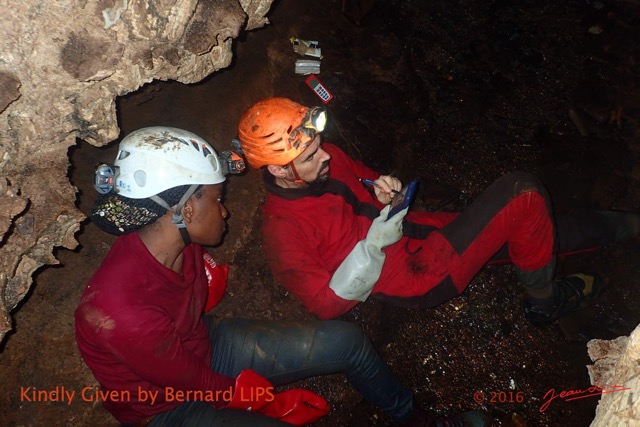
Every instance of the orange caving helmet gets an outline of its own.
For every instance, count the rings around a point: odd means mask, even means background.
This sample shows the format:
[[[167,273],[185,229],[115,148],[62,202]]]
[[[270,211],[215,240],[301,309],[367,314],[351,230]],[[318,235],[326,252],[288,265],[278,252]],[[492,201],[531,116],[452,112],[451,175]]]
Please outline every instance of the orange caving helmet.
[[[238,134],[242,149],[250,165],[257,169],[269,164],[282,166],[286,165],[302,154],[318,133],[323,131],[326,120],[326,111],[320,107],[308,108],[286,98],[275,97],[261,100],[248,109],[243,115],[238,126]]]

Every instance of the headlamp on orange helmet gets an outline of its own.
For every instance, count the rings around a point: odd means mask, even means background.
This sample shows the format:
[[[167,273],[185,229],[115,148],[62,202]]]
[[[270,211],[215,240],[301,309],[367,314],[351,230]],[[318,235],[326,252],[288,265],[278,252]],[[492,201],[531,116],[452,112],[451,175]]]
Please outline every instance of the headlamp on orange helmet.
[[[289,140],[294,144],[303,144],[305,149],[313,140],[317,134],[322,132],[325,128],[327,119],[326,110],[321,107],[314,107],[307,110],[305,115],[301,124],[290,133]],[[304,149],[299,152],[301,154]]]
[[[325,128],[327,120],[327,114],[326,110],[322,107],[316,107],[310,108],[306,115],[302,127],[306,129],[310,129],[314,131],[314,138],[316,133],[321,133]]]

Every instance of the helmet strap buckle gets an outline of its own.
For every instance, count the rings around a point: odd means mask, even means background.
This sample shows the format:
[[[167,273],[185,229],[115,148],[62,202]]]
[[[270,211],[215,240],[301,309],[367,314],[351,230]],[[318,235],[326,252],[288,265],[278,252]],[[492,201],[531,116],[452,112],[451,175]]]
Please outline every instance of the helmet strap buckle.
[[[150,197],[150,199],[164,208],[173,213],[173,216],[171,222],[176,225],[186,246],[192,242],[189,235],[181,212],[184,205],[187,201],[195,192],[198,189],[199,185],[191,185],[174,208],[170,207],[164,200],[156,195]]]
[[[294,175],[295,179],[295,180],[292,181],[297,184],[303,184],[306,182],[302,180],[299,175],[293,161],[292,160],[289,164]]]

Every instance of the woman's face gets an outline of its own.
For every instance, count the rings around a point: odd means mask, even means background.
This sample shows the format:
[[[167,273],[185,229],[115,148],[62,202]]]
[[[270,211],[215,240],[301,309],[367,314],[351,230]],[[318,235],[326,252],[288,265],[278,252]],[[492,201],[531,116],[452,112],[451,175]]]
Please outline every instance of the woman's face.
[[[221,240],[223,234],[226,228],[226,219],[229,213],[222,202],[223,190],[223,184],[214,184],[212,185],[204,185],[201,190],[192,195],[189,201],[193,210],[190,221],[187,221],[187,230],[192,241],[199,244],[209,246],[217,245]]]

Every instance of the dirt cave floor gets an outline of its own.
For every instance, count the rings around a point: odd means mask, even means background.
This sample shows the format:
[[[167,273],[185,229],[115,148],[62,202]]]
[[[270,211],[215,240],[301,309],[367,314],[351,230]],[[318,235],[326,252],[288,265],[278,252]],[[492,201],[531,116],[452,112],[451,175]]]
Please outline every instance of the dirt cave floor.
[[[219,150],[228,149],[239,115],[256,100],[272,95],[286,96],[309,105],[321,103],[293,70],[297,56],[288,39],[293,36],[320,42],[323,55],[319,77],[335,97],[328,106],[331,120],[325,137],[381,172],[420,181],[420,191],[414,209],[459,211],[495,179],[508,171],[525,170],[538,174],[549,189],[558,213],[585,207],[637,210],[640,205],[640,139],[638,78],[640,5],[631,1],[457,1],[453,2],[278,0],[269,15],[271,24],[236,41],[234,65],[193,86],[157,81],[117,101],[122,134],[147,125],[166,125],[187,128],[207,138]],[[546,392],[588,388],[586,341],[593,338],[610,339],[629,334],[639,323],[640,245],[635,241],[615,244],[592,252],[560,258],[557,273],[599,270],[610,282],[593,307],[541,330],[523,319],[521,291],[511,265],[484,267],[463,295],[433,310],[399,309],[368,300],[342,318],[360,325],[371,337],[379,351],[425,407],[443,413],[483,407],[493,414],[496,426],[588,426],[593,418],[598,397],[569,401],[555,400],[542,412]],[[15,332],[8,337],[0,355],[0,426],[117,426],[95,397],[97,384],[79,356],[73,336],[73,313],[84,285],[115,240],[87,221],[78,235],[80,246],[76,251],[58,250],[59,266],[43,269],[36,277],[32,292],[14,313]],[[226,204],[230,211],[229,232],[223,245],[210,251],[217,259],[231,266],[230,282],[223,302],[210,313],[215,316],[275,319],[309,319],[301,305],[274,281],[263,258],[258,228],[263,192],[260,173],[253,171],[228,180]],[[393,426],[384,414],[361,399],[340,374],[297,383],[325,396],[333,409],[317,426]],[[78,188],[78,207],[87,214],[95,197],[92,185],[94,165],[114,159],[116,144],[98,150],[80,140],[71,153],[70,181]],[[77,392],[72,403],[31,401],[21,390],[57,390]]]

